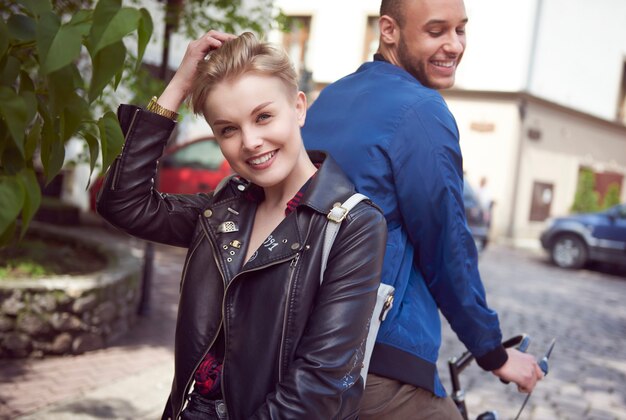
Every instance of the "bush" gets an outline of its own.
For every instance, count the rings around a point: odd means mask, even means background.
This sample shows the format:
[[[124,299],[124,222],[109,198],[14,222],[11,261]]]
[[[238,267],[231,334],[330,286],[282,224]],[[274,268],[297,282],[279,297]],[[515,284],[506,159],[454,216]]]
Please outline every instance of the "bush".
[[[581,169],[579,175],[577,189],[571,211],[575,213],[581,213],[594,212],[600,210],[599,199],[599,195],[597,191],[595,191],[595,176],[592,170],[588,169]]]
[[[603,200],[602,206],[604,209],[612,207],[616,205],[620,204],[621,200],[620,199],[620,187],[618,183],[613,183],[609,185],[609,186]]]

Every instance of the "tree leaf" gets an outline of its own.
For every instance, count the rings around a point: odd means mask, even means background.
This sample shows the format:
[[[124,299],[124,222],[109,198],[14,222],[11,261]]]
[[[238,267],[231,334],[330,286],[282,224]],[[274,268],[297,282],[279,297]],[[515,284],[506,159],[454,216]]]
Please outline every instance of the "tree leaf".
[[[61,26],[60,18],[54,13],[51,11],[42,14],[37,24],[36,31],[36,41],[39,60],[39,64],[41,65],[46,61],[51,46]]]
[[[7,26],[3,19],[0,19],[0,57],[4,56],[8,50],[9,42],[9,31]]]
[[[90,177],[95,167],[99,154],[99,146],[98,139],[92,134],[88,132],[81,133],[83,137],[87,143],[89,148],[90,162]]]
[[[61,118],[61,140],[64,142],[74,135],[82,122],[83,118],[89,113],[89,106],[86,101],[77,95],[73,95],[70,100],[65,105]]]
[[[47,12],[52,11],[52,5],[50,0],[18,0],[17,2],[25,7],[31,14],[35,16],[39,16]]]
[[[109,110],[103,117],[98,120],[97,124],[99,129],[100,135],[102,154],[102,165],[103,173],[109,167],[117,155],[121,152],[124,141],[124,137],[116,115]]]
[[[88,96],[91,104],[101,93],[106,86],[114,77],[117,74],[123,70],[126,53],[126,49],[123,42],[120,41],[103,49],[98,53],[93,61],[93,73]]]
[[[150,13],[144,8],[140,9],[141,16],[139,21],[138,30],[138,44],[137,61],[135,71],[139,70],[146,48],[152,35],[153,29],[153,22]]]
[[[25,160],[21,153],[12,142],[8,142],[2,150],[2,155],[0,155],[0,160],[2,163],[3,174],[8,175],[14,175],[21,171],[26,165]]]
[[[60,27],[51,43],[45,59],[40,61],[41,66],[40,70],[42,74],[47,74],[60,69],[73,62],[79,56],[82,44],[82,36],[80,27],[67,24]]]
[[[47,184],[57,175],[62,167],[64,161],[65,151],[64,145],[60,138],[58,128],[55,126],[54,121],[49,118],[44,117],[44,121],[41,140],[41,159],[44,169],[44,173]]]
[[[93,60],[98,52],[95,48],[99,43],[110,22],[121,8],[121,0],[99,0],[95,8],[93,14],[93,23],[90,30],[88,41],[89,50]]]
[[[27,42],[35,40],[36,36],[36,24],[33,18],[20,14],[16,14],[9,17],[7,24],[8,28],[9,36],[18,40]]]
[[[17,58],[12,55],[6,57],[4,69],[0,72],[0,84],[11,88],[19,75],[21,63]]]
[[[0,233],[4,233],[7,229],[17,218],[23,206],[25,194],[23,187],[15,176],[10,177],[4,176],[0,178],[0,203],[3,203],[0,207]]]
[[[82,37],[86,37],[89,33],[91,29],[92,23],[91,21],[93,14],[92,10],[80,10],[74,15],[68,24],[75,27]]]
[[[26,137],[25,148],[24,153],[26,161],[31,161],[35,151],[41,139],[41,131],[42,129],[41,120],[38,118],[33,125],[29,131]]]
[[[27,122],[27,106],[25,100],[14,92],[13,90],[4,86],[0,86],[0,114],[8,128],[14,143],[23,157],[24,155],[24,134],[26,130]]]
[[[141,15],[137,9],[125,7],[119,10],[110,21],[94,48],[92,52],[93,56],[109,45],[119,42],[127,35],[137,29]]]
[[[0,248],[10,244],[13,240],[15,235],[14,236],[15,231],[16,223],[15,221],[11,223],[10,223],[8,227],[6,228],[4,232],[0,232]]]
[[[75,85],[75,76],[74,71],[76,67],[73,63],[57,71],[52,73],[47,76],[48,92],[48,102],[44,104],[51,112],[53,117],[61,117],[66,104],[71,101],[73,97],[77,95],[76,90],[81,87]]]
[[[26,90],[19,92],[19,96],[22,97],[26,106],[26,120],[27,126],[32,122],[37,112],[37,99],[34,92]]]
[[[35,172],[30,168],[24,168],[18,175],[18,179],[21,184],[25,194],[24,197],[22,212],[22,223],[20,237],[22,239],[27,229],[29,224],[40,205],[41,201],[41,191]]]

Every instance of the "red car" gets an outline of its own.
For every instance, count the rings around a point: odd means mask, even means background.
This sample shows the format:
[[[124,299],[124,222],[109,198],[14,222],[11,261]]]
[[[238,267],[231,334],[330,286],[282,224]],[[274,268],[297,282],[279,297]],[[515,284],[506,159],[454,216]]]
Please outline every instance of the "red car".
[[[228,163],[224,158],[218,146],[213,137],[205,137],[187,143],[176,145],[166,151],[160,162],[158,185],[158,190],[167,193],[175,193],[190,194],[213,191],[220,181],[231,173],[231,169]]]
[[[231,168],[223,156],[213,136],[204,137],[172,146],[166,150],[160,161],[157,184],[157,188],[160,192],[176,194],[192,194],[202,192],[211,192],[223,178],[231,174]],[[90,189],[91,208],[95,211],[95,199],[104,179],[100,176]]]

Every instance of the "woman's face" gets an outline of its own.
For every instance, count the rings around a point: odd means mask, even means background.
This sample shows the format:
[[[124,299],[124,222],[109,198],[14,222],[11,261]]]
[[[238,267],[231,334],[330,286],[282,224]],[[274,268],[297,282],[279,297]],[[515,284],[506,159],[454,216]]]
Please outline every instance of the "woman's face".
[[[215,135],[222,152],[233,169],[244,178],[264,188],[273,187],[282,184],[293,175],[297,175],[305,153],[299,129],[304,125],[306,110],[306,98],[302,92],[292,93],[280,78],[249,73],[235,79],[218,83],[208,95],[204,114]]]

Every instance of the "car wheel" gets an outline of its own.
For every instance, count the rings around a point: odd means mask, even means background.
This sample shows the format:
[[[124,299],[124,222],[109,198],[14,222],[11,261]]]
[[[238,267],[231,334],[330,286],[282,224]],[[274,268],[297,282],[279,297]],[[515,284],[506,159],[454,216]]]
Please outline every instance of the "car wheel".
[[[559,267],[571,269],[577,269],[583,267],[587,260],[587,250],[586,246],[580,238],[572,235],[564,235],[559,237],[553,242],[551,250],[551,256],[554,263]]]

